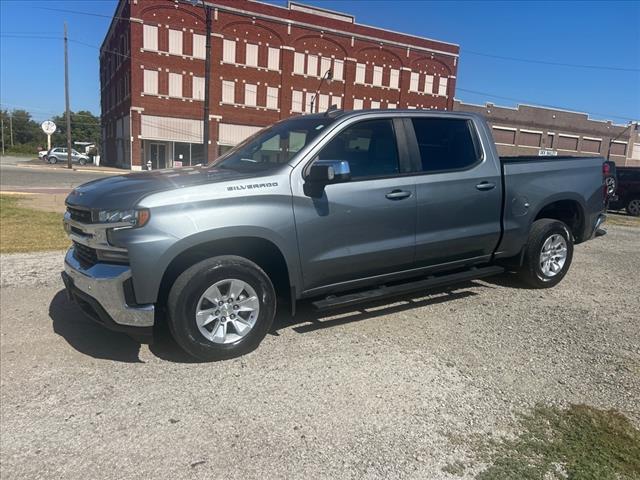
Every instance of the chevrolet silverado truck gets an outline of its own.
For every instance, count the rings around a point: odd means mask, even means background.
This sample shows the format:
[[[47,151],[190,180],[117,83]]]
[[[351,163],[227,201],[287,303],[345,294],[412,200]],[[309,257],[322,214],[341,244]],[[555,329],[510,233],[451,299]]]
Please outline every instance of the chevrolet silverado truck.
[[[602,234],[606,193],[602,157],[499,158],[485,119],[475,114],[408,110],[334,111],[285,119],[259,132],[208,165],[128,174],[92,181],[73,190],[66,200],[65,228],[72,241],[62,274],[69,296],[105,326],[148,340],[159,321],[166,321],[175,340],[188,353],[204,361],[234,357],[255,349],[271,328],[277,305],[288,305],[293,316],[298,300],[308,298],[319,309],[348,307],[356,303],[485,277],[514,270],[533,288],[550,288],[562,280],[571,265],[574,246]]]

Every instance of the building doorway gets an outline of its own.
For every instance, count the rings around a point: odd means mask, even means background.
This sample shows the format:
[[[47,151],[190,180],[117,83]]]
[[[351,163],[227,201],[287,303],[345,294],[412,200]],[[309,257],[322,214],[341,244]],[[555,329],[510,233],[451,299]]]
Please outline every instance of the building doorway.
[[[167,163],[166,149],[166,145],[163,143],[150,143],[149,150],[150,148],[150,153],[149,153],[152,166],[152,170],[161,169],[167,168],[166,161]]]

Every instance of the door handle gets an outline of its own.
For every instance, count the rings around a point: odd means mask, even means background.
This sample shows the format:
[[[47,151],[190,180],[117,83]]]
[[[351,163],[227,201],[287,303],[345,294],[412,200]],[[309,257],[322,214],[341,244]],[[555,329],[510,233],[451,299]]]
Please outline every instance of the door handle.
[[[399,200],[410,197],[412,192],[400,190],[393,190],[385,195],[386,198],[390,200]]]
[[[493,189],[496,186],[495,183],[493,183],[484,181],[476,185],[476,187],[478,190],[485,191]]]

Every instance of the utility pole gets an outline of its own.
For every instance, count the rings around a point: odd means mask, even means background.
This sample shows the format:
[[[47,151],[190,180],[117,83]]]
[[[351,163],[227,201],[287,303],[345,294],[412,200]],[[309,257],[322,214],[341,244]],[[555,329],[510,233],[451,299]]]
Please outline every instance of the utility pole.
[[[12,124],[12,118],[13,114],[10,114],[9,118],[10,124],[10,141],[11,147],[14,147],[13,133]]]
[[[211,9],[205,4],[205,0],[202,0],[203,7],[205,11],[206,25],[206,36],[205,45],[206,49],[205,62],[205,81],[203,130],[204,156],[204,164],[209,164],[209,122],[210,100],[209,92],[210,90],[211,53]]]
[[[72,169],[72,153],[71,132],[71,128],[69,100],[69,89],[68,66],[68,49],[67,26],[66,21],[64,24],[64,59],[65,81],[65,95],[66,117],[67,141],[67,168]]]
[[[0,116],[0,126],[1,134],[2,152],[3,157],[5,154],[5,150],[4,131],[4,111]]]
[[[612,144],[622,136],[627,130],[636,125],[636,123],[634,122],[629,122],[629,123],[626,128],[619,133],[615,138],[609,140],[607,155],[606,159],[610,161],[610,156],[611,152]]]

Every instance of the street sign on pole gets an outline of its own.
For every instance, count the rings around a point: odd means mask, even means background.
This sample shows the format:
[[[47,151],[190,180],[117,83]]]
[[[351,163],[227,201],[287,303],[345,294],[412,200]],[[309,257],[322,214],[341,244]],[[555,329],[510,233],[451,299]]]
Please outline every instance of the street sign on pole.
[[[47,144],[48,146],[47,151],[51,150],[51,135],[56,131],[57,127],[55,123],[53,121],[47,120],[47,121],[42,122],[41,127],[45,134],[47,134]]]

